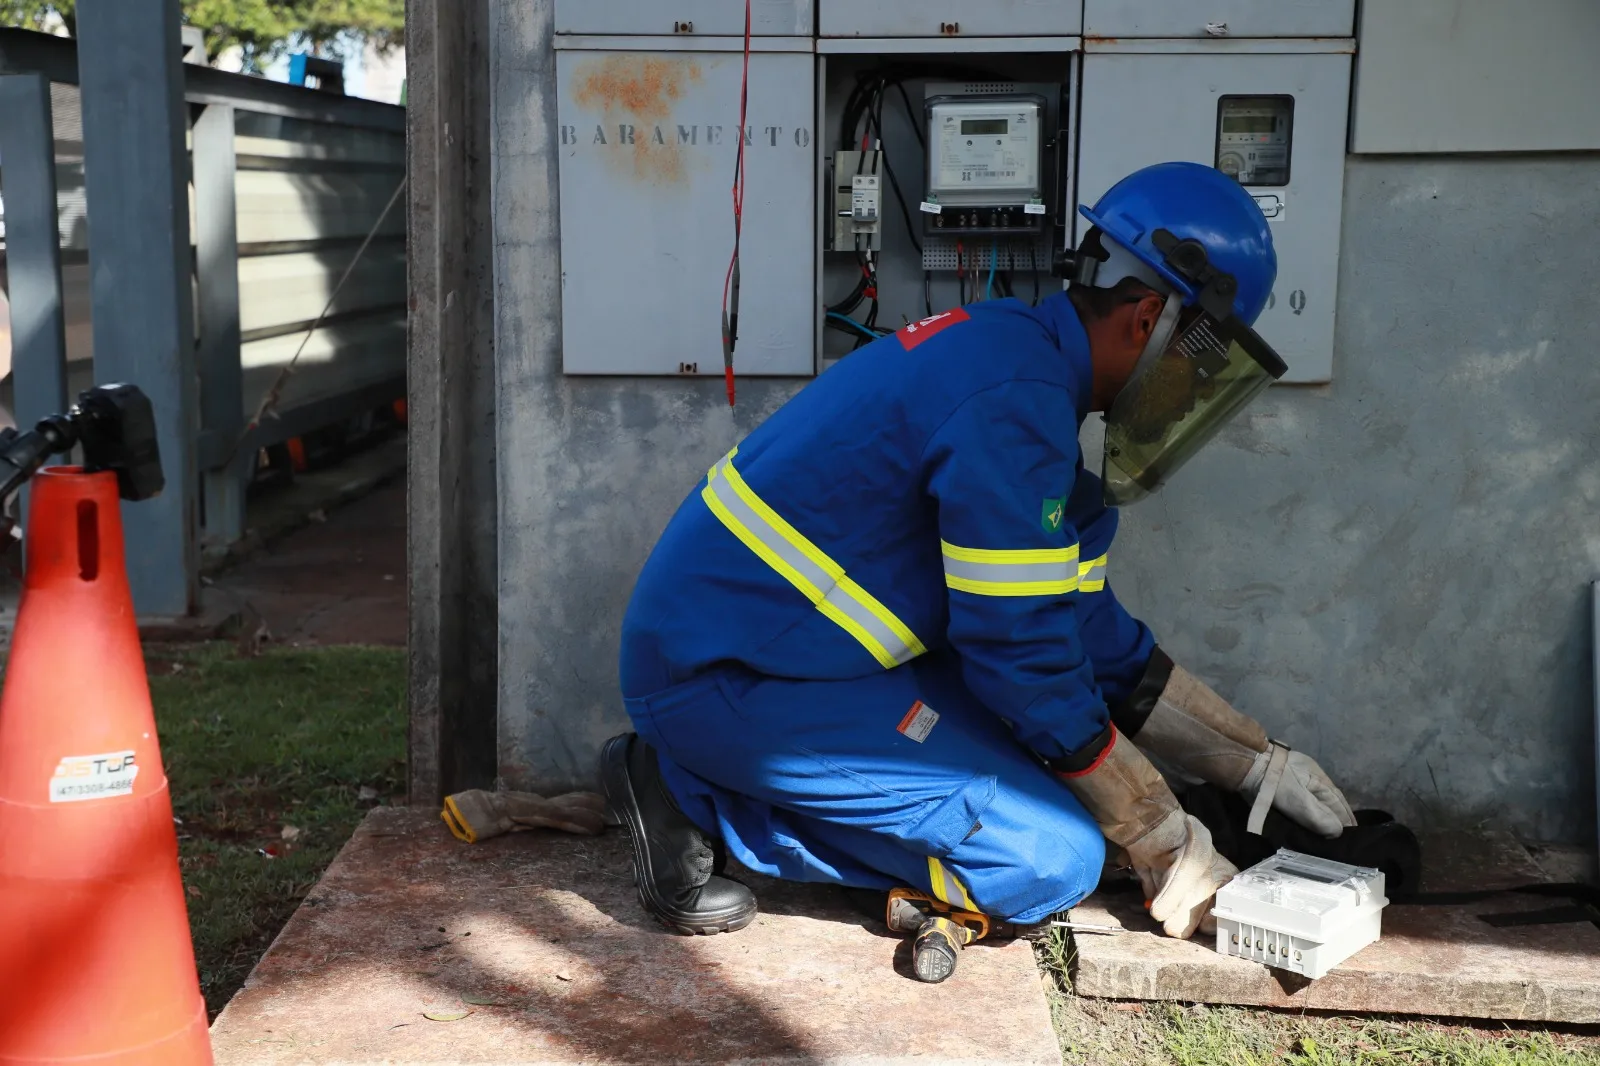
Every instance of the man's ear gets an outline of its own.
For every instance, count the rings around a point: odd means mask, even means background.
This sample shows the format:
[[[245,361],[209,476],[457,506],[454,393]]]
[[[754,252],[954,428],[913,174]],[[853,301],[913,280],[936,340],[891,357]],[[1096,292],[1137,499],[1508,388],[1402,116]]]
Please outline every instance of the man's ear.
[[[1139,300],[1134,306],[1133,313],[1130,317],[1130,326],[1133,334],[1130,339],[1141,352],[1154,332],[1165,306],[1165,297],[1152,293]]]

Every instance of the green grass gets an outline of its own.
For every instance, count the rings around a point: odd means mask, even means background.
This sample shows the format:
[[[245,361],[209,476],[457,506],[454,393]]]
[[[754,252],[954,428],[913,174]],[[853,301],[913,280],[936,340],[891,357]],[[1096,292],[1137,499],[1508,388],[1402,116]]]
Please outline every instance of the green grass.
[[[314,650],[272,650],[254,658],[241,658],[232,644],[177,651],[155,648],[149,654],[151,684],[163,756],[179,824],[181,864],[202,988],[212,1014],[222,1008],[371,806],[403,800],[405,725],[405,660],[401,650],[343,647]],[[278,857],[263,856],[258,849],[273,849]],[[300,830],[286,841],[285,827]]]
[[[1322,1016],[1164,1003],[1127,1003],[1082,999],[1071,993],[1070,973],[1073,951],[1070,936],[1056,929],[1034,945],[1042,968],[1053,978],[1052,1011],[1066,1064],[1151,1066],[1369,1066],[1600,1066],[1600,1037],[1491,1026],[1477,1027],[1428,1020]]]

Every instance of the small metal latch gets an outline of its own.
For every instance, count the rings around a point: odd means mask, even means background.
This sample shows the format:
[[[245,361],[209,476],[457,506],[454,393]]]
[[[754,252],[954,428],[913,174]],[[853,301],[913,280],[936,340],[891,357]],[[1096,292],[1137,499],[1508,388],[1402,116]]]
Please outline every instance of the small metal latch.
[[[675,21],[673,33],[694,33],[692,21]]]
[[[1226,37],[1229,33],[1228,23],[1224,22],[1208,22],[1204,24],[1204,31],[1208,36],[1217,37]]]
[[[940,22],[940,34],[951,35],[958,35],[960,32],[960,27],[958,22]]]

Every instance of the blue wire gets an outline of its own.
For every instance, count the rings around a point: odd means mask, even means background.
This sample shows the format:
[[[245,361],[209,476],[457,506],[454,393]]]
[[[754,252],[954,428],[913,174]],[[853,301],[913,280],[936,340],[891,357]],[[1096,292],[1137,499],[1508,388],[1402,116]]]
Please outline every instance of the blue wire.
[[[848,316],[836,312],[828,311],[827,317],[848,324],[874,340],[880,339],[883,335],[872,330],[856,320]]]
[[[995,276],[998,254],[998,238],[996,237],[992,246],[991,255],[991,263],[986,287],[985,300],[991,300]]]

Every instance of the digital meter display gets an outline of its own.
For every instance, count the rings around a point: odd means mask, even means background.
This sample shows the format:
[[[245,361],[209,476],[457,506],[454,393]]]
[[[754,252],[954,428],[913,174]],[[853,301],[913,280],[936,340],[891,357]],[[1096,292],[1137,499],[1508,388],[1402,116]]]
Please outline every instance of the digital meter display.
[[[963,120],[960,125],[960,135],[1002,135],[1009,132],[1009,119],[975,119]]]
[[[1286,95],[1257,96],[1223,96],[1219,98],[1215,167],[1245,186],[1286,186],[1290,181],[1294,97]]]
[[[928,194],[935,201],[954,206],[969,204],[991,207],[1028,204],[1042,195],[1045,104],[1042,97],[1031,95],[941,95],[928,99]]]
[[[1260,116],[1236,116],[1223,118],[1222,129],[1224,133],[1273,133],[1277,124],[1277,117],[1270,115]]]

